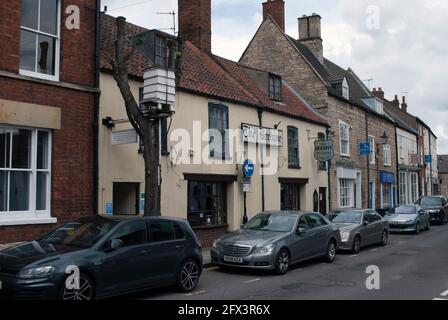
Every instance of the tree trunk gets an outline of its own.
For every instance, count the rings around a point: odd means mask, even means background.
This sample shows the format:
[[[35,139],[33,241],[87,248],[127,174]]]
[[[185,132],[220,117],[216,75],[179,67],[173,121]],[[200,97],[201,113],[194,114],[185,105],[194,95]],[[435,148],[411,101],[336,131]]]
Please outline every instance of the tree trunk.
[[[146,129],[144,142],[145,178],[145,201],[144,216],[161,216],[160,203],[160,184],[161,180],[160,175],[160,145],[159,134],[160,120],[152,120],[146,125]]]

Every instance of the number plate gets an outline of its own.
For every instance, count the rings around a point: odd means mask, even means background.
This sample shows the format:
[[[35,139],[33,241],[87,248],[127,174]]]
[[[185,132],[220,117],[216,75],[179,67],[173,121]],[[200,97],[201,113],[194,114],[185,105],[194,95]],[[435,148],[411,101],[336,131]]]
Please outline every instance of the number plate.
[[[224,256],[224,260],[225,262],[238,263],[243,263],[243,259],[241,258],[236,257]]]

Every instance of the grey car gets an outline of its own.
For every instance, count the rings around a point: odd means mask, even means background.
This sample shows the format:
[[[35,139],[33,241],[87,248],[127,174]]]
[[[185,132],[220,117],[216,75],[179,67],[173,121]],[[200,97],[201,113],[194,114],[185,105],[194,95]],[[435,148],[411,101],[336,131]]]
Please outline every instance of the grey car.
[[[341,209],[330,212],[329,219],[339,228],[341,236],[341,250],[349,250],[356,254],[360,252],[361,248],[369,245],[378,244],[384,246],[388,245],[389,231],[389,226],[387,221],[378,213],[374,210],[370,209]]]
[[[319,213],[303,212],[266,212],[257,215],[238,231],[227,234],[215,241],[211,253],[212,262],[216,265],[269,270],[281,275],[287,273],[289,266],[302,261],[317,258],[325,258],[328,263],[334,262],[340,241],[339,231],[330,221]]]
[[[429,213],[423,209],[418,205],[403,205],[391,209],[385,218],[389,223],[390,228],[391,232],[412,232],[418,235],[422,229],[430,230],[431,218]]]

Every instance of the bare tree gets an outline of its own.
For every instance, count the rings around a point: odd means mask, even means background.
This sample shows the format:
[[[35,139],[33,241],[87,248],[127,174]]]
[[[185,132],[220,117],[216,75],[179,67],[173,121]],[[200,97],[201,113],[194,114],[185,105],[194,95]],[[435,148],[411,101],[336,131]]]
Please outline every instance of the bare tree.
[[[116,18],[117,30],[117,39],[115,47],[115,58],[111,62],[113,69],[113,76],[124,100],[128,118],[143,143],[144,147],[143,155],[145,166],[145,201],[144,216],[161,216],[160,205],[160,179],[159,175],[160,165],[160,144],[159,135],[160,119],[155,115],[145,113],[141,110],[132,93],[129,84],[129,80],[127,67],[127,63],[133,54],[136,46],[135,42],[131,41],[132,46],[131,50],[126,50],[126,44],[130,44],[125,33],[126,19],[123,17]]]

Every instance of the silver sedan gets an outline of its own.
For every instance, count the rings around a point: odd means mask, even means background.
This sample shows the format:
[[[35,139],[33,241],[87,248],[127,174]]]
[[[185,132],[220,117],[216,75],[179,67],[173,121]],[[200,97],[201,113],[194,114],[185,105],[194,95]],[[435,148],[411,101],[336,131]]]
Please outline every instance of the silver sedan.
[[[349,250],[356,254],[360,252],[361,248],[369,245],[378,244],[386,246],[388,242],[389,232],[389,227],[388,222],[375,211],[370,209],[341,209],[330,212],[329,219],[339,228],[341,235],[341,250]]]
[[[215,241],[211,253],[211,258],[214,265],[271,270],[278,274],[285,274],[291,264],[314,258],[325,258],[327,262],[333,262],[340,242],[340,235],[338,229],[326,218],[319,213],[295,212],[267,212],[257,215],[238,231],[227,234]]]

